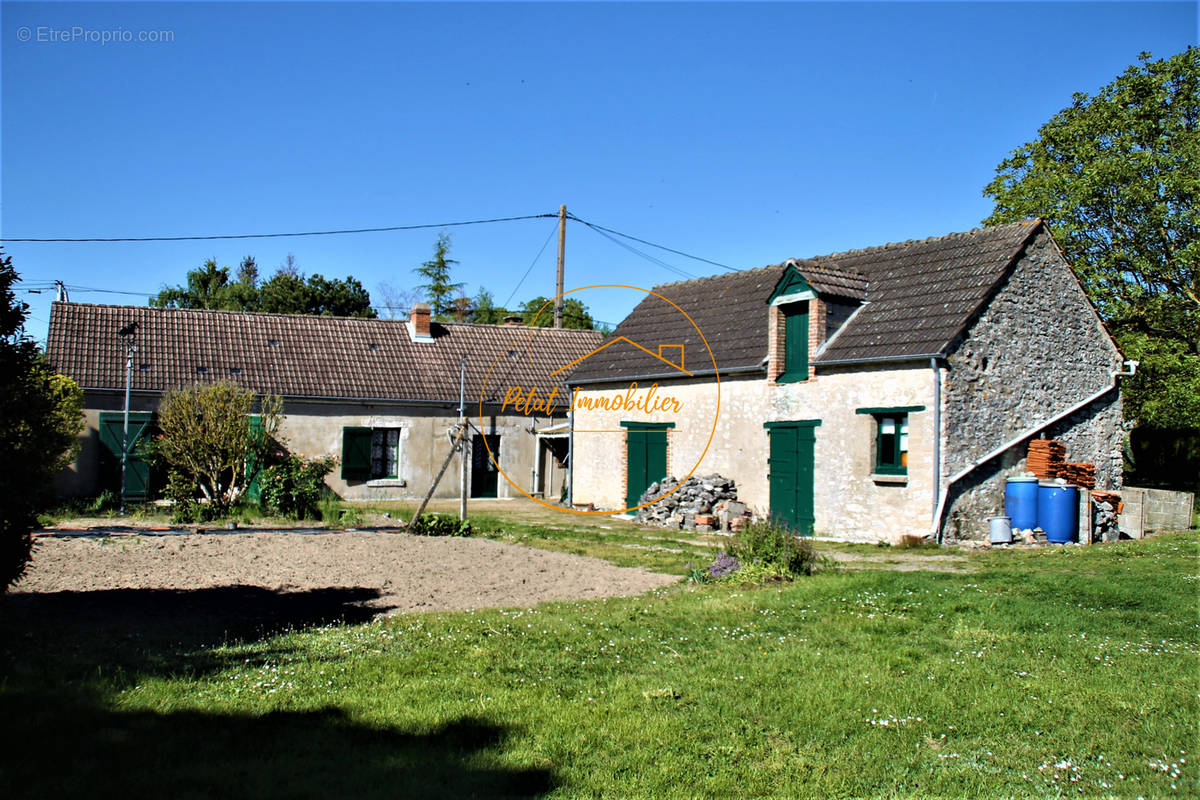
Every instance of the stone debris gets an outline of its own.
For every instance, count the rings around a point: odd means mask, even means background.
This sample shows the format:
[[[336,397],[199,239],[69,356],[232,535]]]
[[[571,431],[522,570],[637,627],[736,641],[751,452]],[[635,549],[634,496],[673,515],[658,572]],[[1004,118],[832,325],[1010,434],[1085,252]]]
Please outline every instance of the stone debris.
[[[637,521],[673,529],[692,529],[702,532],[717,530],[723,531],[732,530],[736,522],[740,529],[749,513],[745,505],[737,501],[737,489],[734,481],[716,474],[702,476],[691,476],[682,482],[669,476],[651,484],[639,499],[639,504],[648,504],[637,510]]]
[[[1120,540],[1119,515],[1123,509],[1124,504],[1118,493],[1098,491],[1092,491],[1091,496],[1093,508],[1093,541],[1108,542],[1114,542]]]

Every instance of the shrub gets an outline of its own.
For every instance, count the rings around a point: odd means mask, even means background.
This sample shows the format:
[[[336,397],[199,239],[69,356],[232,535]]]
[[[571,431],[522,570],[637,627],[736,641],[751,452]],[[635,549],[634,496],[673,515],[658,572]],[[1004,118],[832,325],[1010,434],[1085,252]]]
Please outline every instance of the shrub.
[[[200,494],[212,510],[200,513],[211,518],[224,516],[239,499],[254,476],[253,464],[262,463],[279,424],[283,401],[267,394],[260,399],[257,420],[251,417],[256,400],[254,393],[231,382],[219,382],[205,386],[197,385],[167,392],[159,406],[158,417],[161,434],[145,446],[143,453],[165,466],[168,472],[168,496],[186,506]]]
[[[820,562],[820,558],[813,549],[809,541],[795,535],[790,529],[774,520],[760,520],[747,523],[742,530],[735,534],[728,549],[728,554],[744,565],[756,564],[778,570],[781,575],[789,577],[793,576],[810,575]]]
[[[321,519],[320,502],[327,489],[324,479],[334,468],[337,459],[330,457],[306,461],[296,455],[286,454],[282,460],[262,471],[259,478],[261,502],[269,512],[293,519]]]
[[[469,536],[474,533],[474,529],[469,520],[460,520],[456,517],[442,514],[430,513],[423,515],[417,519],[415,524],[409,524],[408,532],[418,535],[431,536]]]

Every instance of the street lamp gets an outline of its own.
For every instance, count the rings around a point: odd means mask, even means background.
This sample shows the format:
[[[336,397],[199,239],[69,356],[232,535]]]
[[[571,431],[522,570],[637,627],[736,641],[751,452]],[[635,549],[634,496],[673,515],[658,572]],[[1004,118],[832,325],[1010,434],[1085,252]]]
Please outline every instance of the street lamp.
[[[118,330],[118,335],[126,353],[126,373],[121,461],[120,492],[120,514],[124,516],[126,509],[126,470],[129,446],[129,427],[130,393],[132,374],[133,355],[137,352],[136,337],[138,322],[134,321]]]

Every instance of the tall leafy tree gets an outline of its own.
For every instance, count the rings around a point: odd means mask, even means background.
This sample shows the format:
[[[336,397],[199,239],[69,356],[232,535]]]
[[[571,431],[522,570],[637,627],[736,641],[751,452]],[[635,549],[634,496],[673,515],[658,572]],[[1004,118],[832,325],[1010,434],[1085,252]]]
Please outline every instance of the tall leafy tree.
[[[215,259],[209,259],[200,268],[188,272],[186,285],[166,288],[150,301],[151,306],[176,308],[254,311],[273,313],[363,317],[376,317],[369,294],[358,280],[351,275],[344,279],[328,279],[318,273],[305,277],[296,266],[294,256],[290,253],[287,260],[270,279],[260,283],[258,268],[253,256],[245,257],[238,268],[236,280],[230,280],[229,268],[219,266]]]
[[[537,327],[552,327],[554,320],[554,305],[545,296],[539,296],[527,301],[522,308],[522,316],[525,325]],[[594,328],[594,322],[585,304],[576,298],[566,296],[563,303],[562,324],[563,328],[589,330]]]
[[[495,304],[495,299],[491,292],[485,288],[481,288],[471,302],[470,321],[474,323],[485,324],[498,324],[503,322],[505,317],[510,314],[509,310]]]
[[[446,233],[441,233],[435,245],[433,258],[413,270],[427,281],[420,285],[430,302],[434,316],[444,321],[454,318],[456,308],[455,301],[464,284],[452,282],[451,275],[451,267],[459,262],[448,257],[452,238]]]
[[[1185,52],[1155,62],[1148,53],[1093,97],[1081,94],[1040,128],[1038,138],[1018,148],[998,166],[996,177],[983,191],[997,203],[985,225],[1032,217],[1045,219],[1088,293],[1128,357],[1143,361],[1137,377],[1126,388],[1126,413],[1140,423],[1163,428],[1200,428],[1200,249],[1200,222],[1196,204],[1200,189],[1200,49],[1190,46]]]
[[[36,346],[22,331],[29,306],[17,300],[12,287],[18,278],[10,259],[0,251],[0,418],[0,451],[5,455],[0,461],[0,592],[22,576],[30,557],[32,544],[30,533],[37,523],[37,513],[49,499],[54,478],[73,458],[78,446],[78,436],[83,424],[83,396],[79,386],[69,378],[51,373]]]
[[[197,269],[188,272],[185,285],[165,288],[154,298],[150,299],[150,305],[157,307],[195,309],[223,309],[230,280],[229,267],[220,267],[215,258],[209,258]]]

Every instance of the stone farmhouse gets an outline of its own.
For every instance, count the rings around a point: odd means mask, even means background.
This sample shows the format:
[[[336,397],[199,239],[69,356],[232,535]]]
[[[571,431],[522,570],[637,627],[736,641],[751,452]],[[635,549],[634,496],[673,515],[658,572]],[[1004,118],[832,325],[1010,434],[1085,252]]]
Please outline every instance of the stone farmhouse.
[[[578,363],[567,380],[574,395],[572,502],[612,510],[633,509],[648,486],[664,476],[719,474],[736,482],[739,498],[757,512],[776,516],[803,532],[869,542],[914,533],[973,539],[986,534],[986,516],[1002,512],[1005,477],[1024,470],[1028,441],[1044,436],[1065,442],[1070,460],[1095,463],[1098,489],[1120,489],[1123,426],[1118,375],[1123,359],[1043,222],[1028,221],[922,240],[891,244],[656,287],[619,325],[607,345]]]
[[[337,456],[340,465],[326,480],[334,491],[348,501],[422,498],[450,448],[448,433],[458,423],[461,363],[465,359],[466,416],[471,420],[469,494],[478,497],[509,497],[521,492],[558,499],[565,488],[567,443],[565,407],[543,417],[501,409],[506,385],[557,385],[550,373],[601,344],[599,332],[433,322],[428,305],[418,304],[409,321],[379,320],[96,305],[60,302],[52,306],[46,354],[53,369],[76,380],[85,392],[86,425],[78,458],[58,479],[58,492],[65,496],[92,496],[104,489],[118,490],[127,356],[116,332],[137,322],[131,396],[131,437],[153,430],[155,410],[167,389],[228,379],[255,392],[281,395],[284,403],[280,435],[290,452],[310,457]],[[135,458],[126,471],[127,496],[137,500],[153,494],[155,480],[144,463]],[[435,497],[458,497],[460,481],[454,469],[440,482]]]

